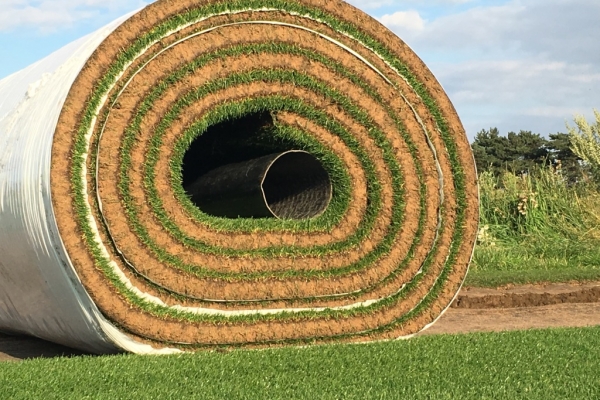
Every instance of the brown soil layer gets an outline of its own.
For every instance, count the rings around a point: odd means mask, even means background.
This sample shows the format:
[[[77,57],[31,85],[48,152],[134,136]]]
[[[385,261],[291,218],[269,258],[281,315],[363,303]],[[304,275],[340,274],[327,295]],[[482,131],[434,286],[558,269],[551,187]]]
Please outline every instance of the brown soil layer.
[[[516,330],[574,327],[600,326],[600,295],[592,296],[584,296],[580,293],[593,291],[600,288],[600,282],[596,283],[572,284],[528,285],[509,288],[490,289],[476,288],[464,288],[458,296],[464,303],[486,297],[501,297],[520,296],[530,299],[515,307],[507,307],[500,305],[492,308],[464,308],[453,306],[433,326],[418,335],[459,334],[478,332],[492,332]],[[36,358],[79,356],[82,352],[34,338],[22,336],[11,336],[0,334],[0,361],[15,361]],[[544,301],[540,301],[536,296],[544,294]],[[571,300],[565,302],[565,297]]]
[[[519,330],[557,328],[567,328],[600,326],[600,303],[576,303],[574,304],[559,304],[536,307],[485,309],[462,309],[452,308],[447,311],[436,324],[418,335],[447,334],[459,334],[481,332],[495,332]]]
[[[358,75],[374,87],[407,127],[417,149],[417,162],[422,165],[427,186],[425,235],[406,270],[385,287],[369,296],[388,297],[416,275],[433,243],[439,210],[444,224],[439,233],[438,246],[429,270],[416,288],[397,303],[368,315],[334,319],[323,318],[232,324],[193,323],[153,316],[131,305],[119,295],[96,266],[77,224],[68,172],[72,166],[73,138],[89,94],[121,49],[166,18],[208,1],[197,0],[179,1],[162,0],[153,4],[132,18],[111,35],[91,58],[73,86],[65,105],[55,135],[52,164],[53,203],[61,236],[81,280],[95,302],[106,316],[134,334],[160,342],[220,344],[244,344],[264,341],[336,336],[370,330],[392,323],[409,312],[427,296],[446,262],[456,222],[457,202],[449,156],[435,120],[422,100],[388,65],[363,47],[357,51],[382,71],[402,95],[395,95],[386,82],[372,73],[363,72]],[[224,72],[247,70],[254,65],[301,70],[321,78],[344,93],[363,109],[369,110],[374,121],[388,136],[405,174],[408,204],[407,215],[414,220],[418,213],[418,192],[412,162],[406,158],[407,150],[386,113],[358,90],[323,66],[292,56],[284,63],[276,57],[233,57],[230,63],[208,66],[167,91],[164,103],[150,114],[133,155],[131,191],[143,225],[160,247],[187,262],[226,271],[267,271],[273,268],[303,268],[316,270],[334,267],[359,258],[380,241],[391,223],[391,176],[369,134],[336,106],[301,88],[283,84],[253,83],[215,93],[191,105],[169,130],[165,143],[173,143],[187,126],[210,109],[232,99],[256,98],[271,93],[280,93],[312,104],[343,124],[356,138],[372,159],[383,190],[383,209],[375,228],[359,248],[331,256],[268,260],[257,258],[218,257],[195,252],[175,240],[158,222],[149,209],[142,174],[149,134],[174,100],[209,79],[221,76]],[[406,254],[415,226],[407,222],[392,249],[363,272],[327,281],[320,279],[267,279],[255,282],[232,282],[202,279],[163,265],[132,231],[116,190],[118,154],[124,128],[131,120],[133,111],[155,82],[173,69],[197,57],[203,39],[175,46],[160,59],[153,60],[125,91],[111,112],[103,138],[96,142],[100,148],[101,179],[99,189],[107,224],[119,249],[142,273],[163,286],[194,297],[239,300],[256,299],[277,300],[353,291],[375,284],[391,274]],[[467,197],[465,236],[449,277],[437,299],[425,310],[394,330],[371,337],[386,339],[414,333],[435,319],[452,301],[466,274],[477,228],[477,185],[469,143],[454,109],[434,77],[408,47],[374,20],[341,1],[304,0],[306,4],[321,8],[343,20],[352,22],[389,47],[417,76],[437,103],[456,141],[460,163],[464,167]],[[328,234],[282,235],[263,233],[259,239],[250,235],[236,236],[234,248],[251,249],[266,245],[293,243],[297,238],[300,246],[338,241],[349,235],[362,217],[364,202],[361,183],[353,193],[357,209]],[[242,30],[232,37],[288,41],[332,57],[356,72],[365,70],[343,51],[333,49],[319,36],[278,28],[264,29],[253,25],[246,36]],[[199,228],[183,212],[168,187],[167,163],[172,149],[167,145],[162,147],[158,174],[163,178],[157,185],[162,201],[171,216],[190,233]],[[272,12],[271,20],[281,19],[310,27],[354,48],[354,41],[313,20]],[[117,249],[109,246],[109,250],[136,287],[160,298],[168,304],[175,304],[174,299],[156,290],[130,271],[117,254]],[[203,227],[202,239],[215,244],[226,243],[228,236]],[[250,12],[229,17],[232,21],[259,19]],[[172,44],[183,32],[153,46],[150,51]],[[421,124],[427,129],[437,156],[429,149]],[[203,29],[215,21],[209,19],[186,30]],[[203,46],[219,46],[219,32]],[[443,176],[443,202],[439,193],[440,185],[437,168]],[[90,190],[89,201],[94,205],[96,192]],[[100,232],[105,244],[110,242],[107,232]],[[287,116],[290,123],[299,122],[293,114]],[[342,305],[346,302],[324,302],[328,306]],[[351,166],[349,175],[361,177]],[[195,302],[177,302],[185,307]],[[88,176],[88,186],[92,188],[93,179]],[[147,61],[147,55],[133,65]],[[269,13],[259,13],[261,18],[267,18]],[[218,17],[216,22],[223,23],[224,17]],[[99,206],[95,218],[100,221]]]
[[[545,306],[558,304],[581,303],[589,303],[600,302],[600,282],[593,283],[579,283],[571,284],[567,283],[535,285],[528,285],[496,289],[488,288],[466,288],[461,291],[452,306],[453,308],[468,309],[513,308]]]

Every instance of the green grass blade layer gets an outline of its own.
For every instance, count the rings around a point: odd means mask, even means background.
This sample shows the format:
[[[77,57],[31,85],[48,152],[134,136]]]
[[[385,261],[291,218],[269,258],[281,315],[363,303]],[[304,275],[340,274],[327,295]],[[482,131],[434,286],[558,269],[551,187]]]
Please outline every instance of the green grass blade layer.
[[[0,364],[0,386],[3,398],[17,399],[44,398],[76,399],[181,398],[217,399],[507,399],[591,399],[600,397],[600,381],[596,378],[600,353],[600,327],[581,329],[544,330],[498,333],[420,337],[414,340],[363,345],[337,345],[257,351],[214,352],[180,356],[156,357],[123,356],[38,360]]]

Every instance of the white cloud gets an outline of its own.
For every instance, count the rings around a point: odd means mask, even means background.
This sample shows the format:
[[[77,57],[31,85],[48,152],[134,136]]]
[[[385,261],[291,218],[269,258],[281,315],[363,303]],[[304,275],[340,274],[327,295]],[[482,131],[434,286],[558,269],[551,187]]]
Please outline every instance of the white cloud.
[[[542,55],[551,58],[592,61],[600,63],[598,24],[597,20],[600,15],[600,2],[587,0],[513,0],[504,5],[488,7],[474,7],[464,12],[442,17],[428,23],[423,31],[406,38],[415,46],[431,49],[460,51],[464,50],[488,53],[504,50],[519,51],[524,54]]]
[[[525,110],[523,114],[538,117],[548,117],[552,118],[558,115],[565,116],[571,116],[581,114],[588,114],[591,110],[586,108],[586,109],[571,107],[546,106],[544,107],[532,107]]]
[[[446,82],[446,88],[453,93],[457,101],[513,102],[530,99],[543,99],[543,102],[577,102],[581,100],[573,97],[581,92],[581,77],[586,77],[585,82],[600,85],[600,79],[593,66],[587,65],[572,64],[557,61],[545,62],[537,60],[504,60],[500,61],[470,61],[449,65],[440,65],[437,75],[440,80]],[[474,97],[473,93],[479,94]]]
[[[443,85],[454,103],[471,137],[482,128],[497,126],[501,131],[526,129],[545,134],[564,130],[564,121],[572,119],[573,112],[589,114],[593,108],[600,108],[600,52],[597,19],[600,14],[600,1],[588,0],[509,0],[502,6],[477,6],[462,12],[443,16],[433,20],[423,20],[423,26],[418,29],[410,29],[391,18],[381,20],[411,46],[426,62]]]
[[[421,5],[419,4],[428,5],[448,5],[469,3],[475,0],[345,0],[349,3],[357,7],[365,10],[372,9],[376,9],[388,6],[403,7],[410,5]]]
[[[600,72],[595,65],[572,63],[561,61],[546,61],[534,58],[524,59],[487,61],[483,60],[474,60],[456,63],[434,64],[430,65],[445,88],[460,114],[467,130],[471,137],[481,129],[496,125],[502,132],[523,130],[532,130],[543,134],[564,131],[564,122],[571,119],[575,113],[588,114],[593,107],[598,107],[600,86]]]
[[[421,32],[425,27],[426,22],[417,11],[412,10],[410,11],[401,11],[391,14],[387,14],[381,17],[380,21],[389,28],[393,30],[401,35],[405,32]]]
[[[99,16],[103,12],[121,12],[145,5],[149,1],[137,0],[2,0],[2,11],[0,15],[0,31],[7,31],[17,29],[33,29],[40,32],[51,32],[78,24]]]

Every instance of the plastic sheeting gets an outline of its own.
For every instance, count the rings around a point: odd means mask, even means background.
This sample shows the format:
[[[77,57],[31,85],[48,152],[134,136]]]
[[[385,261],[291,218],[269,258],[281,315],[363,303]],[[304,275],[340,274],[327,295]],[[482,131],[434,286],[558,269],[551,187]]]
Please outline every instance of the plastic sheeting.
[[[75,348],[98,353],[112,353],[124,350],[140,353],[173,352],[169,350],[156,351],[151,346],[136,343],[122,333],[103,317],[83,287],[72,266],[59,234],[51,203],[50,164],[53,135],[61,110],[71,86],[90,56],[102,41],[132,14],[119,19],[91,34],[70,44],[35,64],[0,81],[0,331],[27,334]]]

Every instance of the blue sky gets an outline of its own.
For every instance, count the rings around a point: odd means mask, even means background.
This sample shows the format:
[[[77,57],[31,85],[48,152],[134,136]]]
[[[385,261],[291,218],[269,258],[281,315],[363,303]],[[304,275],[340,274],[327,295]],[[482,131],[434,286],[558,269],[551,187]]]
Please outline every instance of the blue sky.
[[[545,135],[566,130],[565,123],[570,122],[575,114],[584,114],[591,120],[593,108],[600,108],[600,29],[597,24],[600,13],[600,0],[348,0],[353,4],[376,17],[408,43],[430,68],[444,87],[456,107],[470,138],[483,128],[498,127],[501,132],[529,130]],[[99,28],[127,12],[137,9],[150,1],[138,0],[0,0],[0,79],[27,66],[74,40]]]

